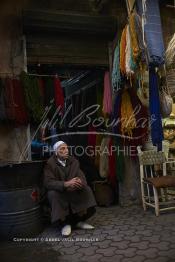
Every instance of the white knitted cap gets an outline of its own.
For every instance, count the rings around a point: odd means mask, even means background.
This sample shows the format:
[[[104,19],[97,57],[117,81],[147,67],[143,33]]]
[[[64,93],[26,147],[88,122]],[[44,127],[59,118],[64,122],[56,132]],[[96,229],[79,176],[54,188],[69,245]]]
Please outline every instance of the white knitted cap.
[[[65,144],[65,142],[63,141],[60,141],[56,142],[53,146],[53,150],[56,152],[59,147],[63,144]]]

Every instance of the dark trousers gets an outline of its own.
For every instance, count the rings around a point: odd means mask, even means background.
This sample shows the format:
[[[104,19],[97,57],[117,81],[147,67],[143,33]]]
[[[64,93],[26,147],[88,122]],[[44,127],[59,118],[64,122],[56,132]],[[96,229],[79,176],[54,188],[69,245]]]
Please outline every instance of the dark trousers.
[[[63,221],[59,220],[53,223],[55,224],[52,225],[57,225],[63,227],[64,225],[68,225],[68,224],[72,226],[73,227],[75,227],[77,223],[81,221],[85,221],[94,215],[96,211],[95,207],[92,207],[88,208],[86,214],[82,215],[84,216],[79,216],[77,213],[73,214],[70,207],[69,208],[69,215],[65,217],[65,220]]]
[[[69,210],[65,212],[64,206],[65,202],[67,200],[65,195],[59,192],[57,192],[53,190],[49,191],[48,192],[48,198],[51,208],[51,220],[52,224],[57,224],[59,223],[60,225],[69,224],[74,225],[80,221],[84,221],[89,218],[96,212],[94,204],[92,207],[86,208],[86,214],[81,216],[77,213],[72,213],[72,211],[69,204]],[[61,217],[64,217],[64,221],[60,220],[63,218]],[[62,216],[59,215],[62,214]]]
[[[69,215],[66,218],[64,222],[64,224],[72,224],[70,225],[75,226],[78,222],[87,220],[88,219],[95,214],[96,210],[95,207],[90,207],[89,209],[88,207],[86,214],[82,215],[84,216],[79,216],[76,212],[74,215],[71,211],[71,208],[70,211]]]

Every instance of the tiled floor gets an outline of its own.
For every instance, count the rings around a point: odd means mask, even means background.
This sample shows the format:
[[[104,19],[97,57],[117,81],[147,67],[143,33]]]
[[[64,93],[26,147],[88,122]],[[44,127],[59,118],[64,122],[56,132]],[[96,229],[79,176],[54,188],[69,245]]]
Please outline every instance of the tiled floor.
[[[106,208],[97,207],[97,213],[88,221],[95,226],[95,230],[88,231],[86,230],[74,230],[70,238],[62,238],[58,229],[53,227],[48,227],[39,237],[39,241],[35,243],[10,243],[1,245],[0,252],[1,256],[0,261],[3,262],[36,262],[45,261],[52,262],[57,261],[63,262],[70,261],[81,262],[85,261],[90,262],[96,261],[105,262],[111,261],[118,262],[152,262],[175,262],[175,213],[171,212],[171,213],[162,214],[158,217],[155,217],[154,213],[149,210],[145,213],[143,211],[141,207],[135,206],[125,208],[121,208],[117,206]],[[22,255],[16,256],[14,255],[18,253]]]

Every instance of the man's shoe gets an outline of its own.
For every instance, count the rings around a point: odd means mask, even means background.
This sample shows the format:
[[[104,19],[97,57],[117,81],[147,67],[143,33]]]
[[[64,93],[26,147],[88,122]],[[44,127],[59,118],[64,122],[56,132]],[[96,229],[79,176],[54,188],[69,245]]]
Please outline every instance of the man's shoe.
[[[77,228],[80,229],[94,229],[95,227],[91,225],[84,222],[78,222],[76,225]]]
[[[62,228],[61,233],[63,237],[65,237],[69,236],[71,233],[71,225],[66,225]]]

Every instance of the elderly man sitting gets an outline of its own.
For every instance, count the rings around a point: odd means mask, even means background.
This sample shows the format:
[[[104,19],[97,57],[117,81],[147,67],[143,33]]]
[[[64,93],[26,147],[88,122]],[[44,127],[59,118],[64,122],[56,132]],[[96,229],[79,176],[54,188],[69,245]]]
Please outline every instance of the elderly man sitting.
[[[44,170],[44,184],[48,191],[48,199],[50,203],[52,211],[51,214],[51,219],[52,223],[58,222],[62,227],[61,232],[63,236],[69,236],[71,233],[71,226],[76,226],[77,228],[88,229],[93,229],[94,227],[84,222],[87,219],[95,213],[95,209],[96,203],[91,189],[87,184],[86,179],[84,175],[79,166],[79,162],[73,156],[69,156],[68,145],[62,141],[58,141],[54,146],[54,154],[50,158],[47,163]]]

